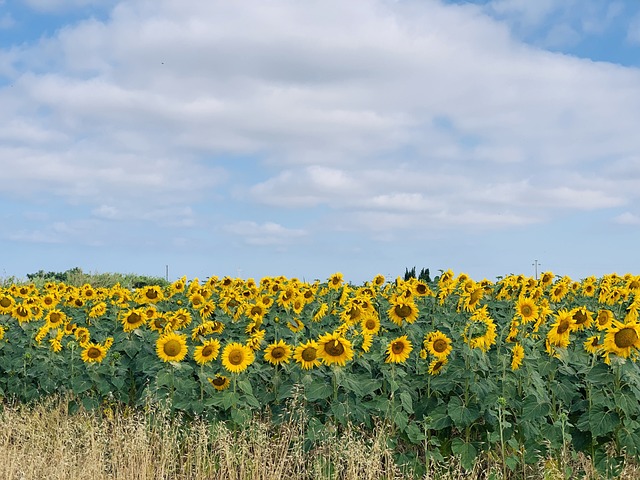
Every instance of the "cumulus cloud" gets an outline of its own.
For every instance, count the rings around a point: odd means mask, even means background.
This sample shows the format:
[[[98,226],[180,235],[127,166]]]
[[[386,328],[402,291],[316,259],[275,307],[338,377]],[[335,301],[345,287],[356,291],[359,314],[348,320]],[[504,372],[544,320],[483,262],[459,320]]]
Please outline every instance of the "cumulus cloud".
[[[241,221],[227,224],[223,228],[225,231],[235,236],[241,237],[242,241],[249,245],[264,246],[280,246],[289,243],[297,238],[303,237],[307,235],[306,231],[302,229],[295,229],[287,228],[275,222],[266,222],[261,224],[251,221]]]
[[[613,222],[624,225],[630,225],[635,226],[640,225],[640,216],[633,213],[627,211],[613,218]]]
[[[0,73],[9,77],[14,87],[0,87],[0,159],[4,180],[0,184],[0,195],[26,198],[38,192],[89,205],[89,215],[104,221],[133,219],[181,228],[198,222],[196,204],[230,203],[229,192],[235,192],[234,210],[251,203],[286,209],[328,207],[337,229],[358,224],[372,232],[385,225],[398,229],[457,226],[496,228],[549,220],[560,210],[590,210],[625,205],[638,199],[635,189],[616,185],[616,172],[605,167],[632,157],[640,148],[636,127],[640,122],[640,71],[558,54],[520,43],[507,25],[517,22],[535,29],[557,11],[557,1],[494,0],[484,8],[428,2],[389,2],[378,0],[299,2],[157,1],[96,2],[76,0],[77,7],[114,5],[106,19],[84,19],[32,44],[16,45],[0,50]],[[244,237],[247,242],[275,244],[304,236],[305,231],[257,222],[237,223],[225,218],[227,233]],[[63,1],[31,1],[31,7],[54,12]],[[579,32],[599,29],[585,14]],[[619,8],[604,15],[614,18]]]

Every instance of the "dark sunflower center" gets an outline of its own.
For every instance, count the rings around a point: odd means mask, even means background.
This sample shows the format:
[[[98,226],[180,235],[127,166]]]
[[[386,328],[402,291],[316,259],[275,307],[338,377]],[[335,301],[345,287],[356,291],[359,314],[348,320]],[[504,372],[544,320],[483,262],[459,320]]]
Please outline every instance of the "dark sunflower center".
[[[0,306],[5,308],[10,306],[12,304],[10,299],[8,297],[4,297],[0,299]]]
[[[618,348],[627,348],[633,346],[638,340],[638,336],[634,328],[625,327],[615,333],[614,338],[615,343]]]
[[[427,293],[427,289],[426,285],[420,284],[419,283],[416,287],[416,292],[421,295],[423,295]]]
[[[530,305],[523,305],[521,308],[521,314],[525,317],[529,317],[533,314],[533,310]]]
[[[603,311],[598,314],[597,321],[600,326],[606,325],[609,321],[609,317],[606,312]]]
[[[242,364],[244,360],[244,355],[242,350],[238,349],[235,349],[230,352],[228,359],[230,364],[237,366]]]
[[[636,289],[640,288],[640,282],[636,280],[634,280],[629,284],[629,288],[632,289]]]
[[[132,324],[136,324],[142,321],[142,320],[141,316],[137,313],[136,312],[132,312],[127,316],[126,321],[127,323]]]
[[[148,290],[145,295],[146,295],[147,298],[152,300],[158,298],[158,292],[154,290]]]
[[[203,303],[203,299],[201,297],[197,296],[192,298],[192,304],[195,306],[200,305]]]
[[[201,353],[204,358],[212,356],[215,350],[215,348],[211,345],[207,345],[202,349]]]
[[[574,319],[576,324],[580,325],[586,322],[587,318],[587,316],[584,312],[580,311],[578,311],[574,313],[573,318]]]
[[[217,377],[212,380],[211,381],[212,384],[216,386],[222,386],[225,384],[226,380],[224,377]]]
[[[90,347],[87,351],[87,357],[92,359],[96,359],[100,357],[102,352],[101,351],[99,348],[95,347]]]
[[[397,341],[392,343],[391,349],[393,353],[397,355],[402,353],[403,352],[405,348],[405,344],[401,341]]]
[[[374,330],[376,326],[376,324],[375,320],[371,319],[369,319],[365,322],[365,326],[367,330]]]
[[[339,340],[335,339],[335,340],[331,341],[326,344],[324,348],[326,353],[331,356],[338,357],[342,355],[345,351],[343,344]]]
[[[258,306],[253,306],[250,311],[251,316],[256,315],[262,315],[262,308]]]
[[[410,306],[406,305],[396,305],[394,311],[395,313],[398,317],[402,318],[406,318],[410,316],[412,312],[412,310]]]
[[[272,349],[271,354],[272,358],[277,360],[282,358],[285,357],[285,353],[286,353],[284,348],[279,346]]]
[[[164,344],[163,350],[165,354],[169,357],[175,357],[181,352],[182,348],[181,343],[175,339],[171,339]]]
[[[560,334],[562,334],[566,332],[569,328],[570,324],[568,320],[562,320],[557,329],[557,333]]]
[[[472,305],[479,301],[480,297],[481,299],[482,289],[479,288],[475,290],[470,294],[470,299],[469,303]]]
[[[53,299],[49,297],[45,297],[43,301],[44,304],[47,305],[51,305],[53,303]],[[2,304],[2,300],[0,300],[0,305]]]
[[[62,319],[60,313],[56,312],[52,312],[49,317],[50,321],[51,324],[55,324],[59,323]]]
[[[73,303],[74,303],[74,305],[78,307],[82,307],[84,304],[83,300],[78,298],[79,299],[75,299]]]
[[[27,317],[29,316],[29,312],[26,307],[20,306],[16,309],[16,313],[21,317]]]
[[[435,352],[440,353],[441,353],[445,352],[448,346],[448,345],[446,341],[442,339],[436,339],[433,344],[433,348]]]
[[[301,355],[302,359],[307,362],[311,362],[315,360],[317,355],[316,354],[316,349],[313,347],[308,347],[303,350],[303,351]]]

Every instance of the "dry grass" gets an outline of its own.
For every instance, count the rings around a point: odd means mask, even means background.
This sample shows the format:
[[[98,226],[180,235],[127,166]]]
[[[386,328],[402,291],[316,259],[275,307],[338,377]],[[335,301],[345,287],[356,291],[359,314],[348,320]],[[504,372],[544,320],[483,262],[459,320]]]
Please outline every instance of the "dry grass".
[[[393,461],[392,452],[387,446],[388,432],[382,427],[366,434],[354,428],[339,432],[328,430],[322,442],[309,452],[304,449],[304,422],[292,420],[277,426],[265,420],[256,419],[239,431],[230,430],[223,424],[200,421],[186,422],[157,409],[106,415],[102,412],[79,412],[69,416],[65,401],[49,401],[30,407],[22,405],[4,406],[0,415],[0,479],[7,480],[152,480],[216,480],[324,479],[369,480],[409,478],[409,472],[403,472]],[[502,473],[496,462],[485,458],[471,472],[463,470],[455,460],[442,465],[433,465],[424,478],[437,480],[486,479],[502,479]],[[510,478],[553,480],[568,478],[560,472],[557,462],[547,459],[523,472],[511,474]],[[584,456],[574,454],[564,463],[573,467],[573,472],[584,472],[572,478],[599,479]],[[640,467],[630,462],[619,478],[625,480],[640,478]]]

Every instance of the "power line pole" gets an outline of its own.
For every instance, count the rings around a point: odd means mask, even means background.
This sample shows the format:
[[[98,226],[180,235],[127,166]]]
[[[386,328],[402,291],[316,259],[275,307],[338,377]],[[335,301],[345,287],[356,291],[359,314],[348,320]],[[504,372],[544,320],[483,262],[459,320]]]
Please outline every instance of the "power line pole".
[[[538,266],[542,264],[540,264],[539,265],[538,260],[535,260],[533,264],[531,265],[535,267],[535,279],[538,280]]]

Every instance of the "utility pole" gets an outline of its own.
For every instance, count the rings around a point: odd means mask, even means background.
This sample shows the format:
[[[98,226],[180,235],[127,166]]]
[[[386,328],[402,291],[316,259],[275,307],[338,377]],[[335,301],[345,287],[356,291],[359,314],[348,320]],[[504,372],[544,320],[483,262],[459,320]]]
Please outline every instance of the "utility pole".
[[[537,263],[539,262],[536,259],[532,265],[535,269],[535,279],[538,280],[538,266],[542,264]]]
[[[167,283],[169,280],[169,267],[167,263],[166,268],[166,274],[165,272],[166,278]]]

